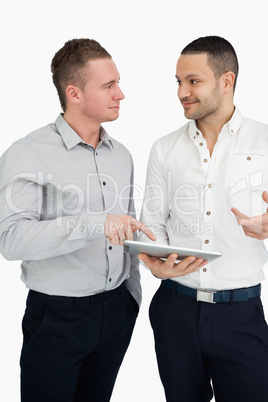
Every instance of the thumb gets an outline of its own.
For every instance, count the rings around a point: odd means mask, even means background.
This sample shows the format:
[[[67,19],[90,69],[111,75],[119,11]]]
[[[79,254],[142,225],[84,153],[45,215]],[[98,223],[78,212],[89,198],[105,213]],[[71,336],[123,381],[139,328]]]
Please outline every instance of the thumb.
[[[268,203],[268,195],[267,191],[265,191],[262,193],[262,197],[265,202]]]
[[[248,217],[245,215],[236,208],[231,208],[231,210],[235,216],[238,222],[242,219],[244,219]]]

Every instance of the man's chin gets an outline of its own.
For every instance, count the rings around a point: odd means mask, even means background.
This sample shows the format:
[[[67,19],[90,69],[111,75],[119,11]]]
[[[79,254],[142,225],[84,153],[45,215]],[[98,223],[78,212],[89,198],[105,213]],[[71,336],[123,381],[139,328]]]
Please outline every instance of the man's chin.
[[[118,119],[119,117],[119,115],[116,116],[112,117],[111,117],[109,121],[114,121]]]
[[[103,123],[106,122],[111,122],[117,120],[119,117],[119,113],[118,115],[110,116],[107,117],[105,121],[103,121]]]
[[[187,119],[192,119],[190,120],[196,119],[194,117],[194,113],[190,113],[190,111],[185,109],[184,112],[184,114]]]

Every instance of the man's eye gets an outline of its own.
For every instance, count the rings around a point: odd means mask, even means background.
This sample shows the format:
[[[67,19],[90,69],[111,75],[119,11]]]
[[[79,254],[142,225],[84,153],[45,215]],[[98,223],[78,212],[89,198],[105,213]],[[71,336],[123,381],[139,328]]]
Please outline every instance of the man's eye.
[[[196,80],[191,80],[192,85],[193,84],[197,84],[199,82]]]
[[[181,81],[179,80],[177,80],[178,85],[181,85]]]

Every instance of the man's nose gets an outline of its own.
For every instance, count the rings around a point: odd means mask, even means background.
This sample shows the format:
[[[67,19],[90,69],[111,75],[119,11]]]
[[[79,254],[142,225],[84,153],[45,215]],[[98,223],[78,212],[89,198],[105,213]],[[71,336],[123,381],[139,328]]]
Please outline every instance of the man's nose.
[[[116,91],[114,95],[114,99],[118,100],[122,100],[126,97],[125,96],[122,91],[118,84],[117,83]]]
[[[179,98],[179,99],[186,98],[191,96],[191,92],[189,86],[186,84],[181,83],[178,88],[177,94]]]

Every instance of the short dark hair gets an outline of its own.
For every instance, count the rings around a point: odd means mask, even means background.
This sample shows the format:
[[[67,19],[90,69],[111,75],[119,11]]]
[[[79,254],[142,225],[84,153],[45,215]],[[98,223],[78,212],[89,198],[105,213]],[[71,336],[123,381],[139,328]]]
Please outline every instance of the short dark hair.
[[[193,54],[206,53],[208,58],[208,63],[210,67],[214,73],[216,80],[225,73],[231,71],[235,74],[234,89],[235,90],[236,83],[239,69],[238,61],[236,53],[232,45],[225,39],[221,37],[217,36],[208,36],[204,37],[200,37],[189,44],[183,49],[181,53],[182,55]]]
[[[75,39],[67,41],[61,49],[57,51],[52,60],[51,69],[53,82],[57,90],[63,112],[66,111],[67,103],[65,90],[68,85],[75,85],[82,89],[86,85],[84,71],[89,61],[105,58],[111,58],[111,55],[96,41],[92,39],[82,39]]]

